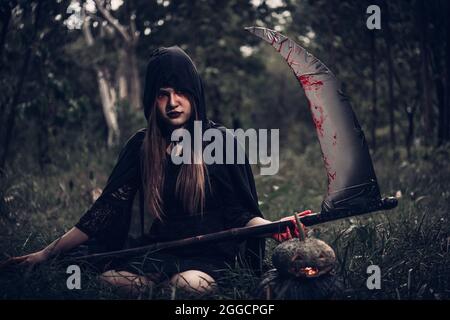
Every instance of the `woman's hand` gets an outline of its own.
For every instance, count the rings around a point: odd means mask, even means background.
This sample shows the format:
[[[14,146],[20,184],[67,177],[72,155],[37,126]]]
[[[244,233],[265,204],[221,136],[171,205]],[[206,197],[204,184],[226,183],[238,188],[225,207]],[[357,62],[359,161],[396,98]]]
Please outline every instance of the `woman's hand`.
[[[286,227],[285,231],[272,234],[271,238],[275,239],[276,241],[281,242],[294,238],[298,238],[300,235],[300,231],[297,224],[296,220],[294,216],[288,216],[290,217],[285,217],[280,219],[279,221],[284,221],[288,220],[291,221],[291,225]],[[300,217],[311,214],[312,212],[311,210],[308,210],[298,213],[295,214],[299,217]],[[302,225],[303,231],[305,235],[307,231],[307,230],[305,226]]]
[[[48,254],[44,251],[46,250],[42,250],[37,252],[33,253],[27,255],[14,258],[12,259],[16,259],[18,264],[21,266],[28,266],[32,267],[45,261],[48,259]]]
[[[89,239],[88,235],[83,232],[77,228],[74,227],[61,237],[57,239],[45,248],[37,252],[22,256],[16,257],[11,258],[3,262],[0,262],[0,269],[13,265],[16,265],[20,267],[26,267],[27,271],[31,271],[34,266],[43,262],[54,256],[67,251],[73,248],[78,246],[83,243]]]
[[[46,261],[49,257],[49,256],[45,249],[40,251],[26,255],[17,257],[13,257],[7,260],[0,265],[0,269],[9,266],[15,265],[20,267],[24,267],[29,271],[36,265]]]

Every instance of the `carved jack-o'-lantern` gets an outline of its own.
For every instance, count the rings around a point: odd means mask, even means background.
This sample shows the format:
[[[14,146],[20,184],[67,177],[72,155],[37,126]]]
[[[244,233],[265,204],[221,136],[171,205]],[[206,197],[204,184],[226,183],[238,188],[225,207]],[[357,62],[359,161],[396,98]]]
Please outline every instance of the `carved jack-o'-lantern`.
[[[330,272],[333,268],[336,261],[336,257],[332,248],[322,240],[311,238],[307,238],[304,240],[300,240],[295,238],[284,242],[277,246],[274,251],[272,257],[273,264],[280,274],[308,278],[320,276]]]
[[[332,248],[323,241],[313,238],[306,238],[305,240],[293,239],[283,242],[275,248],[272,257],[273,265],[277,268],[268,271],[262,276],[262,280],[257,291],[256,296],[261,299],[331,299],[340,289],[340,283],[331,272],[336,262],[336,257]]]

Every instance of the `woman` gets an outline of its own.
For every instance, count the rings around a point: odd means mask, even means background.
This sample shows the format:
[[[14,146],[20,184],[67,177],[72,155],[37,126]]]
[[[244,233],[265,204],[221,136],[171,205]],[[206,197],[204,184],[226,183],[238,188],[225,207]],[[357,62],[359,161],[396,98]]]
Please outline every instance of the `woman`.
[[[148,126],[131,137],[121,152],[117,163],[101,196],[72,229],[41,251],[13,259],[13,261],[30,267],[55,255],[65,252],[91,240],[103,251],[120,249],[124,247],[130,223],[131,209],[134,197],[138,191],[149,215],[154,219],[149,234],[149,241],[169,241],[233,228],[271,223],[264,219],[258,207],[257,196],[250,164],[218,164],[206,165],[201,159],[201,155],[191,152],[192,161],[197,156],[200,162],[176,165],[171,160],[172,149],[179,153],[184,151],[171,142],[171,133],[178,128],[185,128],[192,133],[194,121],[201,121],[203,130],[216,127],[225,135],[229,133],[222,127],[208,120],[206,116],[204,95],[202,82],[193,63],[186,53],[177,47],[156,49],[152,54],[147,69],[144,96],[144,110]],[[158,253],[135,269],[117,263],[102,273],[101,279],[108,283],[136,292],[146,286],[165,279],[172,285],[191,291],[202,293],[211,291],[215,286],[220,271],[236,261],[242,244],[233,240],[168,250],[163,253]],[[250,265],[257,268],[255,261],[260,261],[264,252],[264,238],[246,240],[246,252]],[[272,236],[279,241],[291,238],[289,229]]]

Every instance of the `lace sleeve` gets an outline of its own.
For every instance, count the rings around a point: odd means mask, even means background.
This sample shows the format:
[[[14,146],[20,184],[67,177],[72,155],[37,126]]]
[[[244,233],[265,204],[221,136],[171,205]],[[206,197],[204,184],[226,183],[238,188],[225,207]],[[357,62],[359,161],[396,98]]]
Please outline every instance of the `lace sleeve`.
[[[131,209],[134,198],[137,191],[137,186],[133,184],[126,184],[110,194],[103,194],[81,218],[75,226],[90,237],[96,237],[116,229],[121,226],[125,226],[129,224],[131,213]],[[112,233],[110,236],[114,236]]]

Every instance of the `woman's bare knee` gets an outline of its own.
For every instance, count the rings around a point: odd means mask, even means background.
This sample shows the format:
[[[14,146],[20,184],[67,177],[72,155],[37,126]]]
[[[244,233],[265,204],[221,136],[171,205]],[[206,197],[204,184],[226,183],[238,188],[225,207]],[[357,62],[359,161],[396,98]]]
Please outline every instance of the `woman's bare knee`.
[[[122,289],[128,292],[137,293],[143,289],[149,286],[153,285],[153,282],[148,279],[147,277],[134,274],[127,271],[108,270],[99,276],[100,280],[105,283]]]
[[[202,293],[209,293],[213,291],[218,287],[214,279],[208,274],[204,272],[197,270],[189,270],[177,274],[173,276],[170,280],[170,284],[178,288],[183,289],[189,292]]]

